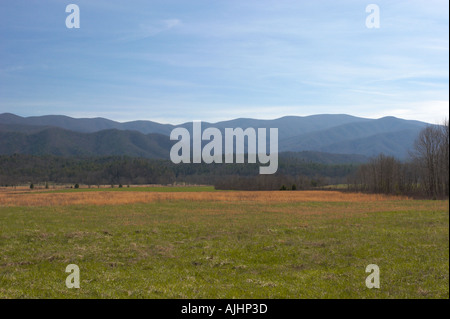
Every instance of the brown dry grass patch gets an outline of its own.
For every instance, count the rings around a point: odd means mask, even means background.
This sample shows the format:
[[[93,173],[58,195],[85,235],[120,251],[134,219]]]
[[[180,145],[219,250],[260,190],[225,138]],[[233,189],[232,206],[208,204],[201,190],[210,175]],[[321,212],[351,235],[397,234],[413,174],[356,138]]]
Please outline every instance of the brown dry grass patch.
[[[370,202],[400,200],[408,199],[407,197],[383,195],[377,194],[345,193],[337,191],[237,191],[211,192],[131,192],[123,191],[119,192],[99,191],[94,192],[54,193],[48,193],[0,192],[0,206],[54,206],[77,205],[113,205],[156,202],[173,201],[202,201],[235,202],[280,203],[301,202]]]

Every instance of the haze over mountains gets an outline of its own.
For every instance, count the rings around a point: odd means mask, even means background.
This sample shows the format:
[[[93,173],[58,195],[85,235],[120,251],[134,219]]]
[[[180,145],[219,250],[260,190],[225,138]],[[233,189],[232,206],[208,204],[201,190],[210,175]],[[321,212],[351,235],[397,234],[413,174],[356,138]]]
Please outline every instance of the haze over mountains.
[[[82,156],[124,155],[139,157],[168,159],[171,146],[175,143],[169,139],[170,132],[176,127],[184,127],[191,131],[193,123],[185,123],[180,125],[162,124],[150,121],[135,121],[122,123],[102,118],[79,119],[58,115],[31,117],[22,117],[4,112],[0,117],[0,155],[8,155],[16,153],[36,155]],[[215,123],[202,122],[202,128],[215,127],[222,131],[226,128],[279,128],[279,152],[300,152],[312,154],[327,153],[342,154],[340,161],[346,158],[350,161],[360,162],[365,158],[383,153],[401,159],[406,159],[420,130],[429,124],[419,121],[405,120],[393,117],[374,119],[361,118],[342,114],[325,114],[302,117],[288,116],[272,120],[247,119],[243,118]]]

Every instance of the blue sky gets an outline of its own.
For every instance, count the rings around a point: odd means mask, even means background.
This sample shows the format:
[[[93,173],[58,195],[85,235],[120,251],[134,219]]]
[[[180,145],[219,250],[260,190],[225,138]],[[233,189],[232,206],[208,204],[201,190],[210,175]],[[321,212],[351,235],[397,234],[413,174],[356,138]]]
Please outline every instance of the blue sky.
[[[437,123],[448,117],[449,95],[449,4],[447,0],[405,1],[336,1],[196,0],[162,1],[88,0],[52,0],[0,1],[0,113],[9,112],[24,116],[62,114],[77,117],[104,117],[120,121],[143,119],[175,124],[193,120],[216,121],[241,117],[268,119],[289,115],[332,114],[348,114],[372,118],[391,116]],[[76,3],[80,9],[80,29],[66,29],[66,5]],[[380,7],[380,28],[367,28],[365,22],[368,15],[365,10],[371,2]]]

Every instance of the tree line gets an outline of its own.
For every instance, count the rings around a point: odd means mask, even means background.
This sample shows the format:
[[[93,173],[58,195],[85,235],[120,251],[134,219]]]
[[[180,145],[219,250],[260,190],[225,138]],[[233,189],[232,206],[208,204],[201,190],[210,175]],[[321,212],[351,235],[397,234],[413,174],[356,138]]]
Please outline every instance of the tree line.
[[[407,162],[401,162],[392,157],[381,154],[376,157],[371,159],[368,163],[360,165],[353,178],[349,188],[354,191],[358,191],[390,194],[419,196],[436,199],[449,197],[449,133],[448,120],[445,120],[443,125],[431,125],[424,128],[419,134],[410,153],[411,160]]]
[[[40,156],[16,154],[0,156],[0,185],[4,186],[27,185],[25,184],[44,185],[49,183],[64,184],[82,184],[90,186],[103,185],[158,184],[168,184],[181,183],[214,185],[218,188],[227,189],[279,189],[284,185],[288,189],[295,183],[299,190],[332,183],[341,183],[347,179],[348,174],[355,172],[358,166],[354,164],[323,164],[311,162],[291,157],[280,157],[278,173],[267,177],[259,175],[259,164],[173,164],[172,161],[121,156],[93,157],[76,158],[72,157]]]

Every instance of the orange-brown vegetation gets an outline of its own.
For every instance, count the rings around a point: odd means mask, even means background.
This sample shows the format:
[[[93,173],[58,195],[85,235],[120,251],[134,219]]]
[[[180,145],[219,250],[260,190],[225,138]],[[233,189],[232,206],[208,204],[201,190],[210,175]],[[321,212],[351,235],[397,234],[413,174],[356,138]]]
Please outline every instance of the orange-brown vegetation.
[[[125,191],[115,192],[105,191],[83,192],[69,192],[65,193],[49,192],[2,191],[0,194],[0,206],[50,206],[73,205],[85,204],[90,205],[112,205],[155,202],[162,201],[202,201],[235,202],[281,203],[304,202],[369,202],[401,200],[409,199],[406,197],[392,196],[375,194],[345,193],[337,191],[240,191],[206,192],[139,192]]]

